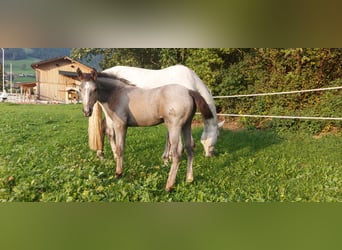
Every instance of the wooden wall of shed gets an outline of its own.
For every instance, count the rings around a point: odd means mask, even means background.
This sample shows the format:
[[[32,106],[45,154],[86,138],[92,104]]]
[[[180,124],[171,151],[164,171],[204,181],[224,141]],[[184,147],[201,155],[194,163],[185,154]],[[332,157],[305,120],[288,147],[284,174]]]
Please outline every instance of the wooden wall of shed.
[[[66,88],[73,87],[77,87],[79,84],[79,82],[71,78],[59,74],[59,71],[71,71],[76,72],[77,68],[80,67],[82,71],[91,71],[88,67],[78,63],[72,63],[65,61],[60,62],[52,63],[51,64],[43,65],[37,69],[37,84],[39,84],[39,87],[37,87],[39,97],[38,98],[42,100],[64,102],[68,102]]]

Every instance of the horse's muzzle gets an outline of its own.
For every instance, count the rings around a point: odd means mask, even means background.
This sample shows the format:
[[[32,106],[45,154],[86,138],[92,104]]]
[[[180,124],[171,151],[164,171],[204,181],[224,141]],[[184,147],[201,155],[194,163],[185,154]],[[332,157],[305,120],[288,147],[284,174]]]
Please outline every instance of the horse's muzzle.
[[[215,154],[214,146],[210,146],[206,151],[205,149],[205,156],[208,157],[213,157]]]
[[[92,114],[92,109],[90,108],[88,109],[83,109],[83,113],[85,117],[90,117]]]
[[[209,151],[211,152],[208,152],[204,155],[207,157],[213,157],[215,155],[214,151]]]

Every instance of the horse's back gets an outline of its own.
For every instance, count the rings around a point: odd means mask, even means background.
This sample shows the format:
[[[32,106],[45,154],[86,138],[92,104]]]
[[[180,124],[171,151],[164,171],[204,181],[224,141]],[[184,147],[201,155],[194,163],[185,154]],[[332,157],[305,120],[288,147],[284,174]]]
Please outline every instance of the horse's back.
[[[113,74],[119,77],[124,78],[128,80],[132,83],[139,87],[144,88],[153,88],[162,86],[170,84],[179,84],[184,86],[189,89],[196,90],[196,84],[195,80],[193,76],[193,71],[187,67],[182,65],[175,65],[166,68],[157,70],[140,68],[127,66],[116,66],[104,70],[103,73]]]
[[[210,92],[206,85],[202,81],[197,75],[196,73],[189,68],[183,65],[176,65],[165,68],[157,70],[140,68],[127,66],[115,66],[104,70],[103,73],[113,74],[121,78],[125,78],[138,87],[143,88],[153,88],[171,84],[178,84],[183,86],[191,90],[195,90],[199,92],[204,98],[208,104],[212,107],[212,111],[216,113],[216,109],[214,107],[214,101]]]

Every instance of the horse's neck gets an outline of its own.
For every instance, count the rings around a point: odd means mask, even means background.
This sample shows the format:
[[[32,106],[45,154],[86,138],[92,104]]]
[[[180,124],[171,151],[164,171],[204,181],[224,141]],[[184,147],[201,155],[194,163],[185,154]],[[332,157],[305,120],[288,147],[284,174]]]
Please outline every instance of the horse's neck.
[[[134,87],[123,82],[119,79],[105,78],[99,78],[97,81],[97,85],[99,93],[98,92],[99,101],[102,102],[108,102],[111,96],[115,94],[115,93],[122,92],[122,90],[127,91],[132,88],[134,88]]]
[[[126,85],[123,82],[118,79],[114,78],[106,77],[99,77],[97,80],[97,85],[102,89],[115,89],[124,87]]]

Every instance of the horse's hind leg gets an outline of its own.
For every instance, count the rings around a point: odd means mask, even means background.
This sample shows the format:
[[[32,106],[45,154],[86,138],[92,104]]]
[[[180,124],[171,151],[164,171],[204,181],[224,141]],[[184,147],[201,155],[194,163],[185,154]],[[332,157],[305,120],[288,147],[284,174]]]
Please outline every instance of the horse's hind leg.
[[[166,142],[164,151],[162,155],[162,159],[163,159],[165,165],[167,164],[170,156],[170,148],[169,133],[167,133],[166,138]]]
[[[181,129],[179,128],[172,128],[174,129],[169,129],[169,138],[171,146],[172,158],[172,163],[167,181],[165,189],[166,191],[170,191],[173,187],[175,183],[176,179],[176,177],[180,162],[181,158],[181,154],[179,154],[178,147]]]
[[[169,133],[167,133],[166,140],[165,148],[163,153],[162,158],[164,161],[165,166],[172,157],[171,144],[170,145]],[[178,144],[178,148],[177,149],[179,154],[182,154],[183,148],[181,138],[180,136]]]
[[[185,146],[187,153],[187,170],[186,181],[188,182],[192,182],[194,178],[193,177],[193,169],[194,147],[192,135],[191,130],[191,123],[187,124],[183,127],[183,132],[185,144]]]

